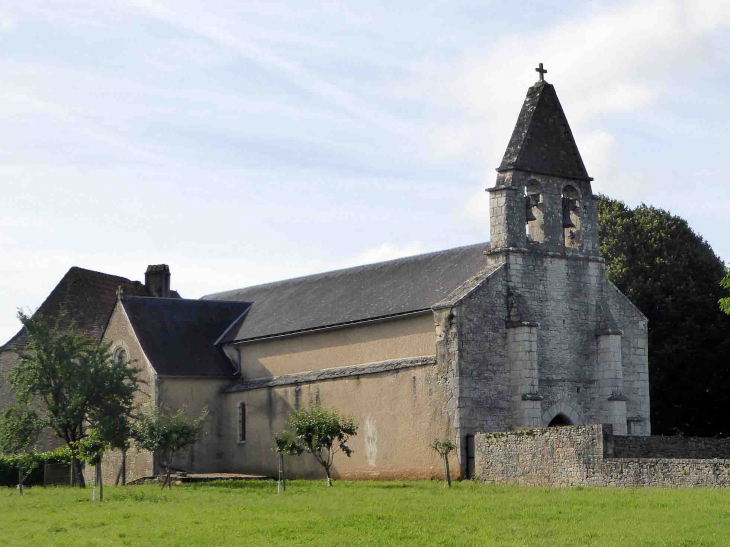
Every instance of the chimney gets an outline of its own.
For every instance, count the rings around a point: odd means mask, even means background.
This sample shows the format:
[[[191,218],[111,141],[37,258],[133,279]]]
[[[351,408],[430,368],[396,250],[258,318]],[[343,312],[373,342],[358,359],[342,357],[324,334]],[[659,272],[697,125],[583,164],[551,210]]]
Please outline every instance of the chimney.
[[[164,264],[157,265],[149,265],[145,273],[145,286],[150,295],[156,297],[161,297],[165,298],[170,296],[170,270],[168,265]]]

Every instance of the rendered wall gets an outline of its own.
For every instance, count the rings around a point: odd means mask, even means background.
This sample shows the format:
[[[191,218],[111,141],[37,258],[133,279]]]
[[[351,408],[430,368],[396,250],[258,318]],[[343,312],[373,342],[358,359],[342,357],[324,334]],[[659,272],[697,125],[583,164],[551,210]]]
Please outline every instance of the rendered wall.
[[[327,331],[318,332],[226,347],[226,352],[234,362],[238,359],[235,347],[240,348],[244,378],[249,379],[373,362],[396,358],[434,354],[435,341],[433,316],[430,312],[424,314]]]
[[[276,455],[271,452],[274,434],[283,431],[290,411],[314,404],[336,409],[355,418],[359,425],[358,433],[348,445],[355,451],[350,459],[338,452],[333,469],[333,477],[348,479],[426,479],[443,476],[442,462],[428,446],[435,438],[453,440],[454,434],[445,410],[445,392],[442,372],[436,364],[305,384],[265,388],[226,394],[227,427],[220,446],[226,451],[229,471],[244,472],[275,476],[278,468]],[[322,479],[325,471],[309,453],[299,457],[286,458],[288,476]],[[246,440],[240,444],[237,440],[237,414],[240,401],[246,404]],[[455,456],[452,462],[454,477],[458,474]]]
[[[224,445],[230,423],[235,423],[236,416],[226,414],[223,391],[232,384],[231,380],[224,379],[188,378],[169,378],[159,377],[158,382],[158,393],[160,404],[169,406],[173,411],[186,406],[189,418],[193,419],[199,416],[205,406],[209,411],[196,443],[174,457],[173,464],[175,468],[191,472],[221,472],[228,471]]]
[[[481,482],[534,486],[611,486],[634,487],[644,486],[659,487],[730,487],[730,459],[614,458],[615,440],[610,426],[602,424],[593,425],[526,430],[476,435],[475,443],[475,464],[477,476]],[[621,440],[627,443],[647,443],[642,437],[628,437]],[[686,444],[687,454],[700,454],[690,442]],[[674,448],[679,454],[682,440],[673,441]]]

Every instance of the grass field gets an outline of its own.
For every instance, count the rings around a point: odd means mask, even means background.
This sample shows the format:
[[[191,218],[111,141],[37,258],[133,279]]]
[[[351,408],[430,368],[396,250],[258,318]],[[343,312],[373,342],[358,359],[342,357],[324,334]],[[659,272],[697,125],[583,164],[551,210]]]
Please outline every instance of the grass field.
[[[329,490],[323,482],[291,481],[284,495],[277,495],[275,482],[217,483],[177,486],[166,492],[155,486],[106,487],[104,503],[90,503],[91,489],[29,487],[22,499],[14,489],[0,489],[0,528],[5,546],[158,545],[193,546],[236,545],[419,545],[574,546],[730,546],[730,490],[587,489],[542,489],[481,485],[468,482],[456,483],[450,491],[437,482],[337,482]]]

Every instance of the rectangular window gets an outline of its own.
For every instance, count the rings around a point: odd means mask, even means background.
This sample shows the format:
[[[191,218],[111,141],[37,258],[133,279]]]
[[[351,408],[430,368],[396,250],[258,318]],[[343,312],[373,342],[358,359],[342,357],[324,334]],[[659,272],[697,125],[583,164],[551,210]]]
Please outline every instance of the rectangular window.
[[[244,442],[246,439],[246,410],[245,405],[242,401],[238,406],[238,442]]]

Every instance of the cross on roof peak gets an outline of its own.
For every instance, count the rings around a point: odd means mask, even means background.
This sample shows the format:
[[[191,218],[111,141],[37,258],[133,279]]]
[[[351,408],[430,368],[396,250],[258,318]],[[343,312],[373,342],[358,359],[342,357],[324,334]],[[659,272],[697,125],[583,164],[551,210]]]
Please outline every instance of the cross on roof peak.
[[[544,82],[544,74],[548,72],[547,70],[543,68],[543,63],[539,63],[539,67],[534,69],[536,70],[535,71],[539,72],[539,80],[540,82]]]

